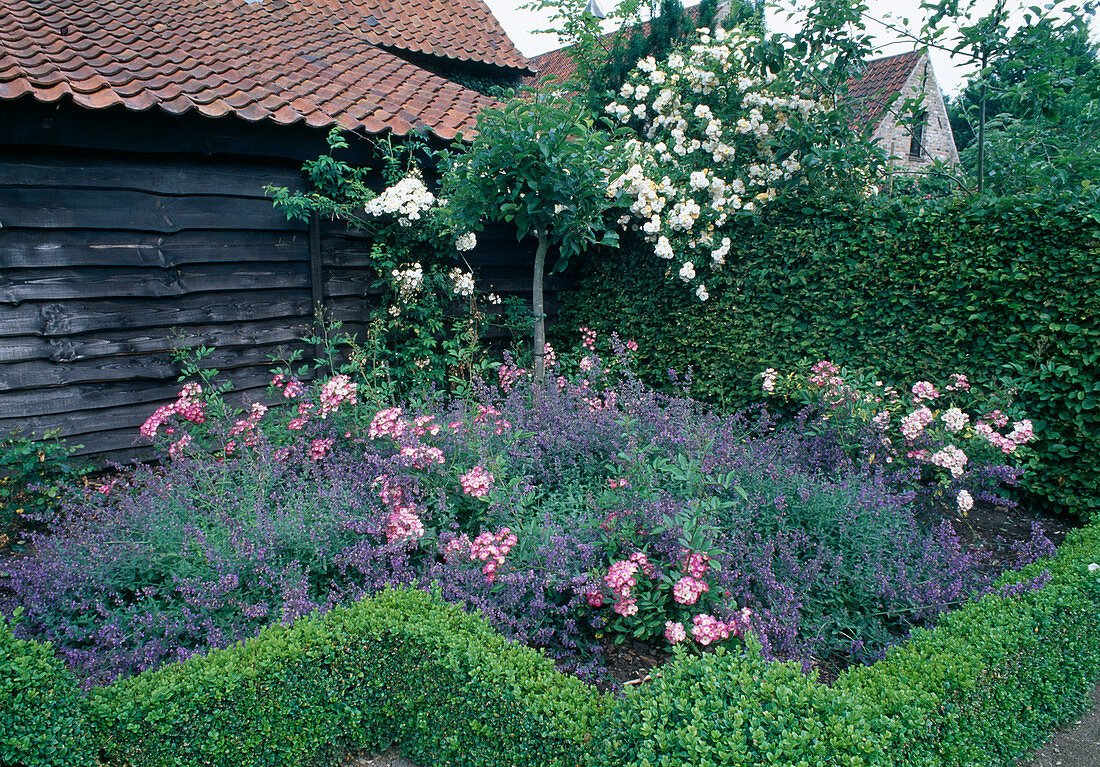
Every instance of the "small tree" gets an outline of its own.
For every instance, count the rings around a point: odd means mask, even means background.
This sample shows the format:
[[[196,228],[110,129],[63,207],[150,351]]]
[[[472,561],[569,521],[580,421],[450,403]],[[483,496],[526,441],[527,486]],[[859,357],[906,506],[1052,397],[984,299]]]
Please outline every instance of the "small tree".
[[[515,99],[501,108],[481,111],[476,124],[476,136],[467,146],[459,142],[443,180],[443,192],[458,228],[480,231],[486,221],[515,224],[518,240],[531,235],[538,241],[533,271],[534,369],[536,380],[545,381],[545,310],[543,286],[547,255],[552,244],[559,252],[550,272],[563,270],[571,257],[592,244],[617,245],[618,236],[605,219],[611,204],[605,193],[605,174],[610,162],[611,137],[596,128],[583,106],[575,100],[539,96]]]

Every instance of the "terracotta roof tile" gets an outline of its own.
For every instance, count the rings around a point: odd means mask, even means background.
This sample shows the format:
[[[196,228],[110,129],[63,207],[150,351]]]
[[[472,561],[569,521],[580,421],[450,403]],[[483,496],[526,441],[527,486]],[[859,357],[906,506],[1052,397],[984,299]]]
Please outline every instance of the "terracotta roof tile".
[[[390,130],[400,134],[422,124],[446,139],[471,128],[477,111],[497,102],[407,62],[385,48],[417,51],[519,70],[527,65],[480,0],[328,0],[267,1],[251,5],[238,0],[210,3],[199,0],[6,0],[0,7],[0,100],[30,95],[51,102],[68,93],[81,105],[98,108],[119,104],[138,111],[156,106],[175,114],[195,109],[211,117],[234,113],[248,120],[270,119],[280,123],[304,122],[319,127],[338,124],[371,132]]]
[[[288,0],[295,13],[310,13],[319,9],[328,17],[344,24],[357,35],[376,45],[401,50],[494,65],[529,72],[528,62],[515,47],[483,0]],[[284,0],[264,0],[263,6],[270,8],[282,7]]]
[[[915,51],[868,61],[863,72],[847,81],[848,95],[846,102],[852,109],[851,121],[857,125],[871,124],[873,131],[882,118],[885,110],[893,96],[901,91],[913,70],[923,55]]]

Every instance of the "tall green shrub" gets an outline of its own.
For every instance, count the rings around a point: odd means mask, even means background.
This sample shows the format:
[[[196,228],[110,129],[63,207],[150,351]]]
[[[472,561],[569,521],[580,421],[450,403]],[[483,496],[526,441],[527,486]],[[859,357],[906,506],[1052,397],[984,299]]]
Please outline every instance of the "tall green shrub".
[[[667,280],[668,262],[655,259],[646,243],[626,244],[618,252],[597,251],[586,257],[560,317],[566,331],[583,324],[637,340],[643,376],[655,384],[667,383],[667,368],[693,371],[692,393],[733,408],[760,399],[752,378],[767,367],[786,368],[808,358],[828,358],[851,367],[869,367],[897,380],[959,371],[984,384],[1005,376],[1013,378],[1019,401],[1035,422],[1037,457],[1025,476],[1025,487],[1047,503],[1084,515],[1100,511],[1100,339],[1100,208],[1093,202],[1057,196],[870,201],[863,203],[801,205],[738,224],[724,270],[708,280],[712,299],[702,305],[681,283]]]

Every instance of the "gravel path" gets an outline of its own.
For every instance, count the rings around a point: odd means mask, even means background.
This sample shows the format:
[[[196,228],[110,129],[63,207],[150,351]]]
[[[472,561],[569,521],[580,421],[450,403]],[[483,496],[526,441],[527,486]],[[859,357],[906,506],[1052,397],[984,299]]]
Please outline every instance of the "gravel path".
[[[418,767],[405,759],[398,753],[396,749],[392,749],[381,754],[355,756],[348,759],[342,767]]]
[[[1100,767],[1100,682],[1092,691],[1094,707],[1079,720],[1055,732],[1047,742],[1031,756],[1030,760],[1020,759],[1016,767]],[[381,754],[356,756],[346,761],[343,767],[418,767],[399,754],[395,748]]]

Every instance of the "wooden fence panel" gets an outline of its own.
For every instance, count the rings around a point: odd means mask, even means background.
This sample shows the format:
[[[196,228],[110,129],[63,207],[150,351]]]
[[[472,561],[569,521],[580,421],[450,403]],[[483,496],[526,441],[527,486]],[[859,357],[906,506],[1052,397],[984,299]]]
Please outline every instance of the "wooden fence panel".
[[[85,452],[117,459],[144,453],[136,430],[152,410],[176,397],[180,367],[172,356],[173,348],[207,346],[217,349],[209,359],[238,390],[237,397],[262,398],[271,359],[312,330],[308,229],[273,209],[264,185],[299,187],[302,179],[296,164],[185,155],[141,155],[123,151],[78,153],[47,148],[23,149],[0,156],[0,433],[40,434],[55,429]]]

